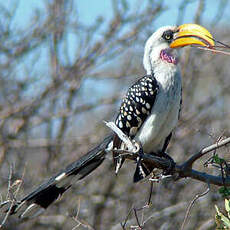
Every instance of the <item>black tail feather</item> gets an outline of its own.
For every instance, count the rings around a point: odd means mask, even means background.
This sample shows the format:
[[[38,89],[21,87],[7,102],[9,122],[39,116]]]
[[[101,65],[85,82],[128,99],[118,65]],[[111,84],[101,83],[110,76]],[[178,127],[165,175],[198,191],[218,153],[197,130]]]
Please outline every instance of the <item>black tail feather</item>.
[[[80,180],[88,175],[98,167],[99,167],[104,160],[106,155],[106,149],[108,144],[112,141],[113,137],[112,135],[104,139],[102,143],[82,157],[78,160],[69,165],[64,169],[44,183],[32,192],[26,196],[20,201],[12,207],[10,214],[18,214],[21,218],[35,216],[31,214],[40,213],[39,209],[45,209],[55,201],[76,181]]]

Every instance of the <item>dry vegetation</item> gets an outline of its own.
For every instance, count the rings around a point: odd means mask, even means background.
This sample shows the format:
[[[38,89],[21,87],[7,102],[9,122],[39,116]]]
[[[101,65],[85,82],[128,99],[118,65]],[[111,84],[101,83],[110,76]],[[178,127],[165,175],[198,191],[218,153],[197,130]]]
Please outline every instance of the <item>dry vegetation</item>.
[[[8,190],[9,174],[12,189],[22,182],[16,198],[19,199],[67,164],[77,159],[102,139],[108,131],[102,120],[112,120],[118,108],[121,98],[131,83],[144,74],[142,66],[142,56],[144,41],[156,29],[155,20],[166,12],[162,1],[148,1],[145,5],[130,8],[126,1],[112,1],[113,13],[109,21],[100,16],[92,25],[85,25],[78,16],[75,1],[61,0],[54,0],[45,2],[45,9],[36,11],[25,28],[12,29],[11,24],[18,6],[13,5],[10,11],[0,7],[1,18],[0,25],[0,153],[1,196],[4,201]],[[115,178],[111,158],[101,167],[66,193],[61,200],[53,205],[40,217],[22,222],[13,216],[8,218],[3,229],[47,229],[51,230],[66,229],[89,229],[112,230],[121,229],[120,222],[124,221],[129,213],[126,229],[136,226],[137,221],[131,207],[141,207],[147,202],[150,184],[147,180],[137,184],[132,183],[134,168],[132,162],[127,162],[117,177]],[[185,49],[181,55],[183,79],[183,107],[181,119],[168,151],[176,162],[183,162],[202,148],[216,142],[225,136],[230,136],[230,90],[230,57],[192,49]],[[145,222],[145,229],[179,229],[183,221],[187,207],[196,194],[206,192],[207,184],[192,179],[184,179],[176,182],[168,180],[153,185],[152,206],[136,213],[140,223]],[[224,199],[217,193],[218,187],[211,186],[210,191],[195,203],[189,214],[185,229],[214,229],[214,204],[222,205]],[[220,1],[218,15],[214,15],[209,27],[219,40],[227,43],[230,39],[228,24],[224,29],[218,26],[218,22],[228,1]],[[204,168],[204,163],[212,153],[196,162],[195,168],[218,176],[221,172],[212,167]],[[193,21],[202,24],[202,15],[208,8],[207,1],[201,0]],[[178,24],[183,22],[184,13],[189,5],[188,1],[182,1],[178,17]],[[222,157],[229,161],[229,147],[224,147],[216,152]],[[5,216],[1,212],[2,220]]]

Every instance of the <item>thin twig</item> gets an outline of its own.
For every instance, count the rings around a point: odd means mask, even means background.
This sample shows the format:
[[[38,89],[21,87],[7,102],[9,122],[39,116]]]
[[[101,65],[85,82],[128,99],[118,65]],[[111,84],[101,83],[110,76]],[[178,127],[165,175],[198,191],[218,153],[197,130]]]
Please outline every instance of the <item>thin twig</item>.
[[[186,204],[186,202],[183,202],[176,204],[166,208],[160,211],[155,212],[153,213],[147,218],[146,219],[143,223],[144,226],[148,221],[152,219],[154,221],[161,218],[172,215],[173,214],[182,210],[184,210],[184,208]]]
[[[4,225],[11,212],[12,209],[15,203],[17,203],[17,199],[16,198],[19,191],[21,187],[25,173],[25,166],[23,172],[21,179],[16,180],[12,185],[12,182],[13,168],[11,164],[10,166],[10,170],[8,180],[8,189],[6,197],[9,199],[5,200],[7,201],[1,202],[0,207],[2,207],[7,204],[10,203],[10,206],[6,213],[6,214],[1,224],[0,223],[0,228]],[[13,188],[16,186],[17,186],[15,192],[13,192]]]
[[[139,228],[140,229],[142,230],[143,228],[142,229],[143,225],[142,227],[139,221],[137,213],[137,209],[135,208],[133,209],[134,211],[135,218]]]
[[[2,227],[5,223],[9,216],[12,208],[14,204],[14,200],[11,200],[10,195],[11,195],[11,183],[13,171],[12,169],[12,165],[10,165],[10,170],[8,180],[8,186],[7,197],[8,197],[10,198],[10,202],[11,202],[10,206],[1,224],[0,223],[0,228],[2,228]]]
[[[153,188],[153,183],[154,182],[150,181],[150,189],[149,196],[147,204],[148,207],[151,203],[151,200]]]
[[[130,209],[124,221],[124,223],[120,223],[123,230],[125,230],[125,227],[127,223],[129,217],[133,209],[133,207],[131,208]]]
[[[73,226],[75,227],[71,229],[74,230],[78,228],[81,224],[80,220],[79,222],[78,219],[79,214],[80,212],[81,200],[79,197],[78,202],[77,211],[76,215],[71,218],[75,219],[73,220],[79,223],[75,226]]]
[[[202,50],[214,52],[212,53],[218,53],[226,55],[230,55],[230,52],[222,51],[223,50],[218,50],[206,47],[194,46],[195,47]]]
[[[192,207],[193,207],[194,203],[201,197],[205,196],[210,190],[210,186],[208,183],[208,188],[205,190],[206,191],[200,194],[196,194],[196,195],[192,201],[190,203],[186,211],[186,212],[183,223],[182,222],[181,230],[183,230],[185,226],[187,220]]]
[[[214,144],[204,148],[196,154],[195,154],[184,163],[183,166],[186,168],[191,168],[193,164],[196,160],[200,158],[206,154],[223,146],[226,146],[229,142],[230,144],[230,137],[227,138]]]

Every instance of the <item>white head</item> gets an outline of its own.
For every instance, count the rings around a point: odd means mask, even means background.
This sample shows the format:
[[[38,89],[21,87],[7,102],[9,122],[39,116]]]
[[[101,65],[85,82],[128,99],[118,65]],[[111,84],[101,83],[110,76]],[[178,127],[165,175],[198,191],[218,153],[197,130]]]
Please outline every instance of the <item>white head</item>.
[[[213,48],[215,45],[213,37],[207,29],[199,25],[195,24],[185,24],[178,26],[167,26],[159,28],[155,33],[153,33],[146,43],[143,61],[144,67],[146,70],[147,74],[152,74],[157,71],[162,71],[162,70],[166,71],[170,69],[175,69],[178,61],[177,55],[176,48],[179,48],[190,45],[196,45],[211,48]]]
[[[170,49],[170,45],[174,38],[174,34],[179,31],[178,30],[176,26],[166,26],[160,28],[150,36],[145,45],[145,49],[144,53],[143,64],[147,74],[151,74],[153,73],[155,68],[160,65],[163,64],[172,65],[176,65],[178,61],[177,57],[177,53],[175,49]]]

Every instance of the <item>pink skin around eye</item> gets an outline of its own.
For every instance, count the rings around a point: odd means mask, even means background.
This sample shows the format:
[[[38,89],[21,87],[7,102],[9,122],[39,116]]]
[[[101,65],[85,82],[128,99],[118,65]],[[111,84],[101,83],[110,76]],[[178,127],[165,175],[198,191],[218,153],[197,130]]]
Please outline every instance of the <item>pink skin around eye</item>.
[[[160,54],[160,58],[165,61],[169,63],[175,64],[175,66],[178,62],[178,58],[174,57],[169,51],[168,49],[165,49],[161,51]]]

